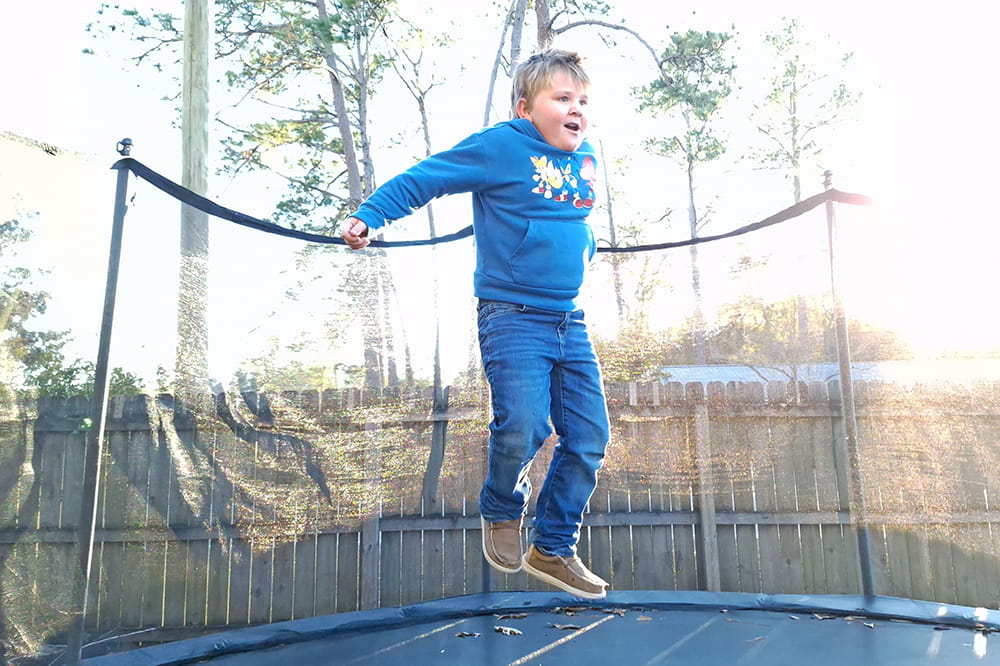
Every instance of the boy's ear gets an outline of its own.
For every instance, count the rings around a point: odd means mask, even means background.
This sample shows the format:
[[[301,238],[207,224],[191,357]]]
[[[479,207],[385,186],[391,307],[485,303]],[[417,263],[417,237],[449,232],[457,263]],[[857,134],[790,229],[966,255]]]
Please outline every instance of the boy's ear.
[[[527,100],[523,97],[518,100],[516,107],[516,114],[518,118],[529,118],[530,114],[530,108]]]

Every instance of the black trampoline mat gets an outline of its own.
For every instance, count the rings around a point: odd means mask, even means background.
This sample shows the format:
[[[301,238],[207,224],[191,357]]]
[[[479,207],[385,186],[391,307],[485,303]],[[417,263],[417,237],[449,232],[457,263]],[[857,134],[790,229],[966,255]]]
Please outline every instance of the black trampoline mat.
[[[938,664],[1000,664],[1000,612],[885,597],[765,595],[651,592],[614,592],[597,604],[546,593],[498,593],[458,597],[397,608],[349,613],[266,625],[86,660],[94,664],[166,664],[195,663],[255,665],[369,664],[418,666],[425,664],[570,664],[574,666],[624,664],[671,664],[775,666],[804,663],[812,666]]]

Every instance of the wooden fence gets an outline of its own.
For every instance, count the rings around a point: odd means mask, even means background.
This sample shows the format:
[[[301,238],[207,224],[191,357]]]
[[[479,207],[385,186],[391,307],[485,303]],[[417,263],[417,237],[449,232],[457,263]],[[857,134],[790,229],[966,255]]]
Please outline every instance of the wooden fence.
[[[191,632],[399,604],[495,589],[547,589],[524,575],[491,574],[482,564],[477,503],[485,465],[488,402],[483,391],[453,391],[447,413],[433,412],[427,396],[371,395],[355,391],[289,392],[275,397],[222,395],[197,409],[175,406],[168,396],[113,401],[102,467],[88,624],[92,636],[155,627],[161,640]],[[585,522],[579,553],[615,589],[685,590],[698,589],[776,593],[858,593],[859,569],[836,384],[714,384],[609,386],[614,438]],[[996,608],[1000,600],[1000,446],[998,387],[913,389],[858,383],[855,389],[876,593]],[[9,422],[0,433],[4,498],[0,511],[5,626],[58,631],[72,602],[73,545],[77,535],[87,403],[71,399],[41,401],[34,422]],[[433,422],[447,421],[447,442],[440,471],[427,473]],[[550,460],[547,446],[531,472],[537,487]]]

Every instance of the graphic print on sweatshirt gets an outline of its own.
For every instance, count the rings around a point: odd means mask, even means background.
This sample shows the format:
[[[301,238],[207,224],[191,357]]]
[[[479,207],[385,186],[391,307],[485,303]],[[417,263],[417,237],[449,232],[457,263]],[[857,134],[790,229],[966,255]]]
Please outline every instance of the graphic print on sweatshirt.
[[[531,191],[553,201],[562,203],[572,200],[572,205],[577,208],[592,208],[594,201],[594,189],[596,178],[596,164],[590,156],[585,157],[582,165],[577,173],[573,173],[573,159],[567,157],[563,166],[545,156],[531,156],[530,160],[535,168],[535,173],[532,178],[536,185]]]

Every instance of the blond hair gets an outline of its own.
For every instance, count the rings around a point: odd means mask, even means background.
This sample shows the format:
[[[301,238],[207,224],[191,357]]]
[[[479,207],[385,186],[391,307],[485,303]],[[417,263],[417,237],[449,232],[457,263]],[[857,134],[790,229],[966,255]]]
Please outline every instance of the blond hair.
[[[580,86],[585,88],[590,86],[589,77],[583,68],[583,60],[576,52],[554,49],[550,49],[533,55],[517,66],[514,72],[511,99],[512,116],[517,117],[517,107],[519,100],[525,99],[529,108],[539,92],[549,84],[554,74],[561,71],[566,73]]]

